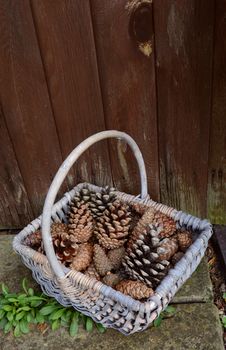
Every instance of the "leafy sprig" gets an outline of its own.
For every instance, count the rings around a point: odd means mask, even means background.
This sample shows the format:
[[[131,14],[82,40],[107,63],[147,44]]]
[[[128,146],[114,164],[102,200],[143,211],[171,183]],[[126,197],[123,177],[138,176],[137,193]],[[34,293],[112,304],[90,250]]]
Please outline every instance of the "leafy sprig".
[[[55,299],[47,296],[40,292],[36,292],[33,288],[28,287],[26,279],[23,279],[22,284],[22,292],[18,293],[10,293],[9,289],[3,282],[1,285],[2,292],[0,295],[0,328],[5,334],[11,331],[13,332],[14,336],[18,337],[22,334],[27,334],[31,329],[33,324],[39,326],[43,325],[50,326],[52,330],[56,330],[61,327],[66,327],[68,330],[71,336],[75,336],[78,332],[79,324],[83,324],[85,328],[88,332],[91,332],[95,326],[102,334],[106,329],[100,324],[95,324],[92,319],[84,315],[70,307],[64,307],[58,303]]]
[[[170,305],[162,312],[161,312],[157,319],[155,319],[153,323],[154,327],[159,327],[161,324],[163,319],[173,317],[176,312],[176,308],[171,305]]]

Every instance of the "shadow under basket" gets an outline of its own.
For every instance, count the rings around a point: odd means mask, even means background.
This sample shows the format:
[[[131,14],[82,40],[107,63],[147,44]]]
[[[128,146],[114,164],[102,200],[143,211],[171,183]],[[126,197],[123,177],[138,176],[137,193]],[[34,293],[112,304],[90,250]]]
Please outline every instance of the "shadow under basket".
[[[210,238],[212,234],[212,226],[207,220],[203,220],[175,209],[151,200],[147,193],[147,182],[146,173],[142,156],[138,147],[130,136],[121,132],[112,130],[98,133],[88,138],[75,148],[59,169],[51,185],[47,195],[43,211],[43,215],[34,220],[27,226],[14,238],[13,247],[16,252],[20,254],[25,265],[32,270],[33,277],[40,285],[44,293],[54,298],[61,304],[65,306],[72,306],[79,311],[107,327],[114,328],[126,335],[146,329],[168,305],[177,291],[196,269],[205,253]],[[189,230],[193,233],[194,241],[181,259],[168,273],[155,290],[154,295],[144,302],[138,301],[80,272],[67,268],[57,260],[51,240],[50,227],[52,222],[67,222],[67,214],[70,203],[76,192],[86,186],[93,191],[100,192],[102,188],[87,183],[78,185],[69,192],[65,193],[62,199],[54,204],[57,193],[68,172],[73,164],[84,151],[95,142],[110,137],[114,137],[125,140],[129,144],[133,151],[139,167],[141,178],[141,196],[135,196],[120,192],[116,192],[117,198],[129,204],[140,203],[153,208],[171,217],[179,227]],[[46,256],[23,244],[27,236],[41,228]]]

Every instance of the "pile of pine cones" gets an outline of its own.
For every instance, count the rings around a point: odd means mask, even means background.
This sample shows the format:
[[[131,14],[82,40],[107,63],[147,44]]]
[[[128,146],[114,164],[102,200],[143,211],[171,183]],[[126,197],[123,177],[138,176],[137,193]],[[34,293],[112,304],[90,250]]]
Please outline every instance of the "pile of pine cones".
[[[53,223],[51,227],[52,240],[57,257],[64,265],[102,282],[131,297],[143,301],[154,294],[154,290],[166,275],[171,267],[179,261],[187,249],[192,243],[192,233],[186,230],[179,229],[171,218],[151,208],[141,204],[128,204],[118,199],[115,190],[109,187],[104,188],[100,193],[92,192],[87,186],[76,193],[70,204],[68,215],[68,223]],[[25,239],[24,244],[44,254],[44,249],[40,230],[36,231]]]

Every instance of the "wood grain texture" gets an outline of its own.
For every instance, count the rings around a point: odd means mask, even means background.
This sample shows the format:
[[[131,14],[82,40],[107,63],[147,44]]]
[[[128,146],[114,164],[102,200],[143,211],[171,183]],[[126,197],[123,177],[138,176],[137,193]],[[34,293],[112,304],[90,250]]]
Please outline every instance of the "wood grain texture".
[[[36,1],[32,1],[33,14],[35,21],[48,83],[53,108],[63,155],[65,157],[82,141],[89,136],[97,132],[105,129],[104,117],[101,94],[99,83],[98,71],[91,19],[89,1],[85,0],[82,1],[60,0],[53,1],[49,0]],[[70,184],[74,186],[78,182],[88,181],[103,186],[111,183],[111,173],[107,142],[106,140],[94,146],[83,155],[76,165],[74,172],[71,172],[68,179]]]
[[[23,180],[20,173],[15,155],[11,141],[6,126],[2,110],[0,107],[0,228],[13,227],[23,227],[33,217],[32,212],[26,191],[24,187]]]
[[[40,214],[42,209],[43,203],[47,190],[56,171],[62,160],[60,149],[53,117],[48,95],[47,87],[38,45],[36,38],[29,1],[8,1],[0,0],[0,7],[1,58],[0,79],[0,91],[2,108],[5,116],[7,125],[27,192],[34,211],[34,215]]]
[[[144,54],[140,51],[137,43],[129,34],[129,29],[131,14],[133,7],[130,2],[123,0],[113,1],[91,0],[91,8],[96,45],[106,124],[108,129],[116,129],[127,132],[133,137],[141,149],[147,168],[149,188],[149,192],[154,199],[158,199],[159,191],[158,154],[157,139],[156,102],[155,79],[153,35],[149,48],[153,51],[149,56]],[[140,182],[135,161],[125,144],[119,143],[111,142],[111,163],[114,183],[118,189],[129,193],[136,194],[140,192]],[[150,32],[153,32],[153,25],[150,21]],[[133,5],[137,3],[133,1]]]
[[[197,0],[178,0],[170,1],[156,0],[154,4],[154,16],[156,45],[158,101],[159,133],[159,147],[161,190],[161,201],[182,210],[188,211],[197,215],[205,216],[206,214],[209,136],[211,105],[211,85],[212,63],[213,32],[214,14],[214,1]]]
[[[213,223],[226,224],[226,64],[226,43],[225,39],[226,35],[226,1],[216,0],[215,21],[214,50],[213,81],[212,113],[211,132],[210,144],[209,165],[208,198],[208,216]]]

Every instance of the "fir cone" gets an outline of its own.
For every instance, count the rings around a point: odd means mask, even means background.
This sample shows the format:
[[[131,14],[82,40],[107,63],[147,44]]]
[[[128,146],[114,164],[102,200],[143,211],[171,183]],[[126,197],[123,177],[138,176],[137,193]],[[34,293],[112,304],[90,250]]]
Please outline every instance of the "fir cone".
[[[97,244],[95,244],[94,247],[94,254],[93,259],[94,265],[97,271],[100,275],[101,276],[103,276],[112,270],[112,265],[105,252],[103,248]]]
[[[171,260],[172,264],[175,265],[176,265],[177,261],[178,263],[184,255],[184,253],[180,251],[178,251],[178,252],[174,254]]]
[[[192,236],[191,232],[187,231],[179,231],[177,234],[177,238],[180,250],[184,252],[187,250],[192,243]]]
[[[66,224],[62,223],[53,223],[51,226],[51,232],[52,240],[55,251],[58,258],[63,264],[67,265],[72,262],[72,261],[78,250],[78,245],[72,240],[68,230],[68,226]]]
[[[79,243],[84,243],[88,241],[91,237],[93,232],[93,228],[94,224],[93,219],[91,212],[88,207],[88,204],[83,203],[79,203],[75,201],[72,201],[70,208],[69,217],[69,222],[68,226],[69,230],[69,234],[74,237],[72,238],[74,242]]]
[[[41,231],[39,230],[37,231],[36,231],[26,237],[23,243],[24,245],[28,246],[37,251],[41,251],[42,252],[41,244],[42,242],[42,238]]]
[[[104,248],[111,249],[117,248],[122,246],[126,242],[126,238],[129,233],[130,222],[131,220],[129,206],[125,204],[118,200],[115,200],[109,207],[109,208],[104,211],[102,216],[97,218],[97,222],[96,227],[94,232],[99,242]]]
[[[103,283],[111,287],[113,287],[117,284],[122,280],[122,278],[119,274],[111,273],[110,273],[105,276],[104,275],[103,282]]]
[[[70,266],[73,269],[77,271],[83,271],[87,269],[87,267],[91,264],[93,255],[93,248],[92,244],[88,243],[82,243],[84,244],[80,244],[77,254],[73,259],[73,260]]]
[[[158,211],[154,214],[153,224],[159,225],[162,226],[162,231],[160,234],[161,237],[169,237],[173,235],[175,233],[176,229],[176,224],[174,220],[166,215]]]
[[[130,278],[134,279],[139,280],[147,284],[147,286],[152,287],[152,286],[156,287],[159,283],[165,276],[167,274],[170,267],[170,258],[175,252],[175,248],[179,246],[173,240],[173,243],[169,243],[170,240],[167,238],[161,238],[160,235],[162,227],[158,225],[149,224],[144,231],[140,234],[138,238],[133,244],[130,249],[127,250],[124,258],[122,264],[124,267],[126,272],[129,274]]]
[[[148,226],[153,220],[155,212],[156,211],[152,208],[148,208],[142,216],[140,220],[138,222],[129,238],[128,242],[127,243],[127,249],[131,249],[132,246],[138,238],[141,233],[145,231]]]
[[[151,297],[154,293],[153,289],[148,287],[143,283],[139,281],[128,280],[124,280],[122,281],[116,285],[115,289],[118,291],[119,291],[124,294],[128,295],[135,299],[139,300],[144,299]]]
[[[147,206],[138,202],[134,203],[133,202],[130,206],[131,212],[131,216],[130,231],[132,232],[145,212],[148,208]]]
[[[93,263],[91,263],[91,264],[84,273],[86,275],[99,281],[100,281],[100,276],[97,271]]]
[[[125,254],[125,249],[124,247],[120,247],[109,251],[107,255],[112,265],[113,269],[117,270],[121,266],[122,260]]]

